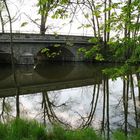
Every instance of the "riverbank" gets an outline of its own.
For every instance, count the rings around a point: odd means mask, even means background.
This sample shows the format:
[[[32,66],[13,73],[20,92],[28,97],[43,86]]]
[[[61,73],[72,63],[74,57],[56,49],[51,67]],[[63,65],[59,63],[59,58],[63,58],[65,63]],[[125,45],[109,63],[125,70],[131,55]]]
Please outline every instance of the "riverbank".
[[[55,126],[50,129],[47,128],[47,126],[45,127],[37,122],[32,120],[28,120],[16,119],[6,123],[2,124],[1,122],[0,125],[0,140],[105,140],[105,138],[101,137],[101,135],[96,133],[90,128],[79,130],[81,129],[73,130],[66,130],[59,126]],[[139,140],[140,136],[140,130],[138,130],[138,131],[128,136],[128,139],[123,132],[119,132],[117,131],[111,135],[111,136],[110,140]]]

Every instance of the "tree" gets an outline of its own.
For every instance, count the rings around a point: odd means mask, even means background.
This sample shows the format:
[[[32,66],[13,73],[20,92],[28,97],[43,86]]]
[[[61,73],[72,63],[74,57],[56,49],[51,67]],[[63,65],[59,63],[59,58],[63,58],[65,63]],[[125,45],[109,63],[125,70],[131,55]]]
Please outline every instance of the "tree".
[[[124,35],[123,36],[119,36],[116,38],[118,38],[114,45],[115,51],[114,49],[116,57],[122,57],[123,62],[125,59],[127,62],[136,63],[139,61],[140,55],[140,50],[138,46],[139,46],[138,36],[139,28],[140,26],[138,25],[139,19],[140,8],[140,4],[138,0],[130,1],[132,0],[127,0],[121,8],[121,11],[119,15],[117,20],[120,20],[118,26],[117,30],[122,30]]]
[[[66,16],[65,13],[67,12],[67,8],[69,0],[39,0],[38,5],[39,9],[39,13],[41,16],[40,31],[41,34],[45,34],[46,31],[48,27],[49,26],[45,24],[47,24],[47,20],[49,15],[52,15],[52,18],[62,18]]]
[[[0,1],[0,18],[2,30],[2,33],[4,33],[4,20],[2,15],[2,11],[4,7],[3,1]]]
[[[2,33],[5,33],[6,26],[5,28],[6,24],[8,24],[10,22],[9,19],[9,18],[7,14],[7,9],[6,8],[3,0],[1,0],[0,3],[0,17],[1,27]],[[8,0],[6,1],[7,5],[8,7],[13,6],[15,6],[13,7],[17,10],[13,10],[15,11],[11,13],[13,14],[10,13],[11,19],[11,23],[13,23],[17,21],[20,16],[20,11],[19,13],[20,9],[17,5],[12,3],[12,4],[7,3],[8,2],[10,2]],[[22,4],[21,0],[20,3]]]
[[[19,86],[17,82],[17,79],[15,71],[15,66],[14,57],[13,42],[12,27],[12,20],[9,9],[7,3],[7,2],[8,1],[4,0],[3,1],[4,4],[8,15],[10,28],[10,44],[11,54],[12,68],[13,73],[14,77],[15,87],[17,89],[17,93],[15,94],[17,94],[16,98],[16,102],[17,116],[18,118],[20,116],[19,101]]]
[[[104,60],[104,59],[101,54],[103,49],[104,54],[107,54],[108,45],[107,45],[110,39],[110,34],[111,20],[110,22],[111,16],[112,4],[111,0],[107,0],[101,1],[97,0],[97,1],[92,0],[88,0],[86,1],[82,0],[83,2],[81,7],[83,7],[84,8],[81,8],[82,12],[85,16],[85,17],[89,23],[88,26],[86,24],[86,27],[91,27],[93,28],[94,37],[96,37],[89,41],[91,42],[97,44],[93,46],[90,50],[84,51],[86,55],[86,56],[91,57],[97,60]],[[102,38],[104,43],[101,44],[101,39]],[[101,46],[101,45],[103,45],[102,49]]]

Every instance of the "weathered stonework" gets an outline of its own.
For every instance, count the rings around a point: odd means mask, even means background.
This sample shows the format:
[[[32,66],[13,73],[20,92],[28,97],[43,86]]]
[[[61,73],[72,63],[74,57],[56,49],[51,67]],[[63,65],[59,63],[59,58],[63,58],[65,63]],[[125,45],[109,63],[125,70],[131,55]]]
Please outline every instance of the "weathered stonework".
[[[36,58],[37,53],[43,48],[57,44],[58,44],[66,50],[71,54],[70,56],[66,55],[63,53],[62,59],[64,60],[62,61],[84,61],[85,58],[81,55],[78,54],[78,49],[81,47],[89,48],[93,45],[87,41],[92,37],[78,36],[60,35],[49,35],[31,34],[19,34],[15,33],[17,34],[13,34],[13,43],[14,55],[17,64],[34,64],[34,58]],[[6,34],[0,34],[0,54],[5,53],[11,54],[10,45],[10,34]]]

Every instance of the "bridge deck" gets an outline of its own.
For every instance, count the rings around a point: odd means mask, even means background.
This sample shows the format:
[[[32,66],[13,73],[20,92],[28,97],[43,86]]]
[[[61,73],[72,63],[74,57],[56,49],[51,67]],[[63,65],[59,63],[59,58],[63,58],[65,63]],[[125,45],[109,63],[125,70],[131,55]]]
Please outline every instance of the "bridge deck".
[[[91,43],[87,41],[77,41],[63,40],[27,40],[23,39],[25,40],[21,39],[17,40],[18,39],[13,39],[13,43],[44,43],[57,44],[63,44],[69,42],[76,44],[94,44],[92,43]],[[11,40],[4,39],[2,40],[0,40],[0,43],[9,43],[10,41]]]
[[[68,41],[75,43],[90,43],[89,40],[90,39],[94,37],[81,36],[77,36],[65,35],[53,35],[45,34],[47,35],[33,34],[13,34],[13,41],[17,43],[20,42],[27,43],[25,42],[31,43],[35,42],[40,43],[61,43],[70,42]],[[10,34],[6,33],[7,34],[0,34],[0,42],[9,42],[10,40]]]

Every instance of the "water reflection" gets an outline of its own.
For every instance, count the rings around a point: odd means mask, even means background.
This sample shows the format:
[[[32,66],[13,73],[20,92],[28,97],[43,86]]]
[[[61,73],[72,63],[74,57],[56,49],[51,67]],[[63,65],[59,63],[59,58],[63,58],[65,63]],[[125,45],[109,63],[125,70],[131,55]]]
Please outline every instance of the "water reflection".
[[[8,77],[12,74],[11,67],[12,66],[8,65],[3,64],[3,66],[1,63],[0,74],[1,72],[0,77],[0,81]]]
[[[121,77],[116,77],[116,80],[113,81],[108,77],[101,73],[103,69],[111,66],[107,66],[88,64],[76,64],[74,63],[69,65],[62,64],[58,66],[56,70],[53,64],[51,72],[51,65],[47,65],[47,69],[45,66],[41,66],[42,70],[39,70],[39,66],[35,71],[33,68],[27,68],[23,69],[19,68],[16,71],[17,81],[19,85],[19,98],[16,98],[15,89],[10,82],[12,83],[11,77],[7,77],[0,81],[1,85],[0,94],[1,97],[0,102],[1,103],[0,108],[1,109],[0,116],[1,121],[5,121],[17,116],[28,118],[32,118],[36,119],[41,122],[45,125],[49,123],[60,123],[60,124],[70,128],[85,128],[90,126],[101,131],[103,133],[109,138],[110,131],[118,128],[123,130],[127,135],[127,132],[140,127],[140,89],[138,85],[139,84],[140,76],[138,72],[136,74],[131,72],[129,74],[121,75]],[[55,77],[58,68],[58,76]],[[64,78],[62,74],[64,70]],[[70,66],[72,68],[67,68]],[[37,94],[30,94],[35,93]]]

